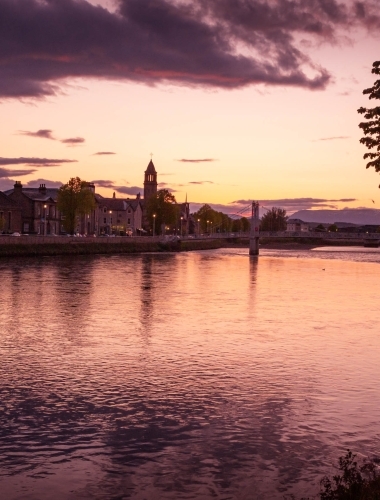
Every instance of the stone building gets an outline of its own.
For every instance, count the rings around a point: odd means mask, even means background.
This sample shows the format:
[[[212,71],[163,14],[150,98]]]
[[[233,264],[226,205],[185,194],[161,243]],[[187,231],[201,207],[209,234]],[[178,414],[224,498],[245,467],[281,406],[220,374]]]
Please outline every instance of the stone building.
[[[39,188],[24,188],[20,181],[16,181],[14,188],[5,192],[5,193],[18,207],[21,211],[21,232],[24,234],[37,234],[41,235],[60,234],[62,231],[62,223],[60,214],[57,209],[57,202],[58,188],[46,188],[45,184],[40,184]]]
[[[299,219],[295,218],[296,219],[288,219],[287,222],[287,227],[286,231],[290,231],[295,232],[295,231],[300,232],[305,232],[309,231],[309,224]]]
[[[109,235],[113,234],[119,236],[129,236],[141,234],[142,228],[142,202],[139,193],[135,199],[129,199],[116,198],[115,192],[113,198],[105,198],[99,195],[95,195],[97,204],[98,222],[98,231],[100,235],[106,234]]]
[[[0,233],[6,233],[21,232],[22,224],[21,214],[21,210],[18,206],[17,203],[10,198],[4,193],[0,191]]]

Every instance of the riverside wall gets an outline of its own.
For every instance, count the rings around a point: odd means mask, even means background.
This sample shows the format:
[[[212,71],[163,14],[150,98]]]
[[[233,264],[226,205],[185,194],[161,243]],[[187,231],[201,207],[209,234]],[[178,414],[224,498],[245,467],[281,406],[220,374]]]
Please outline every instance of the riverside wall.
[[[226,240],[214,239],[189,239],[185,240],[163,239],[159,237],[118,237],[112,238],[90,237],[86,238],[76,237],[32,236],[6,236],[2,235],[0,238],[0,257],[77,255],[106,254],[124,254],[150,252],[173,252],[197,250],[214,249],[228,246]]]
[[[40,236],[14,236],[0,235],[0,257],[74,255],[109,254],[123,254],[153,252],[174,252],[200,250],[214,249],[226,247],[249,247],[249,235],[240,235],[216,237],[186,238],[180,240],[158,237],[86,237]],[[314,237],[302,235],[302,237],[283,235],[277,237],[273,235],[260,235],[260,244],[262,248],[293,247],[340,246],[350,245],[363,246],[365,241],[378,239],[378,235],[364,235],[352,235],[334,238],[329,234],[324,238],[320,236]]]

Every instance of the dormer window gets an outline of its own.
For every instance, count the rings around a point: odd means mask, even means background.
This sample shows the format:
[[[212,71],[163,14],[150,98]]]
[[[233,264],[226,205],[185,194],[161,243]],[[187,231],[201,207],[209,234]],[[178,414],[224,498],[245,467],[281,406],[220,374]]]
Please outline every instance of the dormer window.
[[[103,209],[104,214],[105,213],[107,212],[107,208],[105,206]]]

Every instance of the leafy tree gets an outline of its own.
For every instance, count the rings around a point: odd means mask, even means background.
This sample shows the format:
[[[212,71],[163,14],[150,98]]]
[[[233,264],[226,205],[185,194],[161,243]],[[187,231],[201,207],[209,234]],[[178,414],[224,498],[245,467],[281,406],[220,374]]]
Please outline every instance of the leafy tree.
[[[74,234],[76,229],[78,216],[88,214],[95,209],[95,201],[93,193],[89,188],[87,182],[77,177],[70,179],[67,183],[60,188],[58,192],[57,207],[63,217],[64,215],[63,223],[65,230],[70,234]]]
[[[315,227],[315,231],[317,232],[321,232],[326,231],[326,229],[323,224],[319,224]]]
[[[261,231],[281,231],[286,230],[287,220],[288,218],[286,214],[286,210],[276,207],[272,207],[272,209],[268,211],[262,216],[260,226]]]
[[[153,226],[153,216],[155,216],[155,232],[157,233],[160,228],[164,228],[167,225],[173,225],[177,223],[179,212],[175,197],[169,190],[165,189],[157,190],[157,194],[148,199],[146,209],[147,217],[150,225]]]
[[[235,233],[236,232],[240,232],[241,230],[241,220],[240,218],[232,220],[232,224],[231,231]]]
[[[375,500],[380,498],[380,477],[373,462],[365,462],[360,465],[355,459],[356,457],[349,449],[345,456],[339,458],[339,469],[340,473],[334,475],[332,479],[328,477],[324,477],[321,482],[320,500]]]
[[[358,109],[358,113],[363,114],[367,122],[361,122],[358,126],[362,129],[365,136],[360,139],[360,143],[364,144],[370,151],[364,154],[363,158],[372,160],[367,163],[366,168],[374,167],[376,172],[380,172],[380,105],[372,108],[367,108],[361,107]],[[375,81],[374,85],[370,88],[363,90],[363,94],[369,94],[369,99],[380,99],[380,79]],[[371,73],[380,75],[380,61],[374,61]]]
[[[337,232],[338,230],[338,226],[337,228],[336,224],[333,224],[329,226],[328,229],[329,232]]]
[[[201,232],[211,232],[211,227],[213,232],[230,232],[233,222],[231,218],[227,215],[221,212],[219,212],[213,209],[207,204],[205,204],[196,212],[193,215],[198,227],[198,218],[199,220],[199,227]]]
[[[241,227],[243,232],[249,232],[250,230],[250,224],[249,220],[245,217],[242,217],[241,220]]]

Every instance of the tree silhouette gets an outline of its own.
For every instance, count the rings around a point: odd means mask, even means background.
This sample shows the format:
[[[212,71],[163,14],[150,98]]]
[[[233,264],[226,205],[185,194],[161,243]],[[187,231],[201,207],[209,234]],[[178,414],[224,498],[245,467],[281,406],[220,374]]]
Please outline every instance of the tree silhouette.
[[[272,207],[272,209],[268,211],[262,216],[260,224],[260,229],[263,231],[279,231],[286,230],[288,216],[287,218],[286,214],[286,210],[276,207]]]
[[[70,178],[70,180],[58,190],[57,207],[61,214],[64,218],[62,222],[65,229],[69,234],[74,234],[77,226],[77,220],[78,216],[88,214],[95,209],[95,201],[93,192],[89,188],[87,182],[82,180],[78,177]]]
[[[363,114],[367,122],[361,122],[358,126],[362,129],[365,136],[360,139],[360,143],[364,144],[370,151],[364,154],[363,158],[372,160],[367,163],[366,168],[374,167],[377,173],[380,171],[380,106],[376,106],[372,108],[367,108],[361,107],[358,109],[358,113]],[[380,79],[376,81],[371,88],[364,89],[362,94],[369,95],[369,99],[380,99]],[[371,73],[380,75],[380,61],[374,61]]]
[[[156,235],[161,229],[164,233],[163,227],[164,228],[166,224],[171,225],[175,225],[179,215],[179,208],[176,202],[175,196],[167,189],[162,189],[157,191],[156,195],[150,197],[147,202],[146,211],[149,223],[152,227],[153,221],[153,215],[155,218],[155,229]]]

